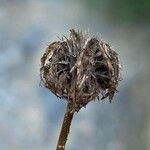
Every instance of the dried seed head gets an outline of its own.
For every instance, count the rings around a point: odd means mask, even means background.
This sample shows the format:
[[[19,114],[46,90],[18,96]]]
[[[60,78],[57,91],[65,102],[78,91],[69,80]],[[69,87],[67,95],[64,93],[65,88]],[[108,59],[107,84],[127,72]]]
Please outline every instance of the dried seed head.
[[[97,97],[98,99],[101,92],[102,99],[109,97],[110,103],[115,93],[120,79],[120,64],[119,60],[118,55],[115,51],[113,51],[109,45],[103,41],[98,39],[99,38],[93,37],[89,38],[88,35],[83,35],[82,32],[76,31],[74,29],[70,29],[70,38],[63,37],[62,40],[51,43],[47,48],[41,59],[41,67],[40,71],[41,75],[41,79],[45,87],[49,89],[52,92],[59,97],[67,100],[73,104],[74,110],[78,111],[81,107],[86,106],[86,104]]]

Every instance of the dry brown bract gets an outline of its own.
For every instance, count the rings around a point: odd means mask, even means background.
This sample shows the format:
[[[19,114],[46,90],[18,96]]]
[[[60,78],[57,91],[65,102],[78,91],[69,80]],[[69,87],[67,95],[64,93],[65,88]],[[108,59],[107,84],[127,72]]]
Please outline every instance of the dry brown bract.
[[[47,88],[59,97],[67,100],[73,104],[75,112],[77,111],[82,107],[86,105],[89,101],[93,100],[97,97],[99,100],[99,93],[101,93],[103,99],[109,97],[110,102],[111,102],[117,87],[120,80],[120,64],[119,60],[118,55],[108,44],[101,40],[95,37],[90,38],[87,34],[83,35],[82,32],[76,31],[73,29],[71,29],[69,38],[64,37],[59,41],[54,42],[49,45],[46,50],[41,60],[41,79],[45,87]]]

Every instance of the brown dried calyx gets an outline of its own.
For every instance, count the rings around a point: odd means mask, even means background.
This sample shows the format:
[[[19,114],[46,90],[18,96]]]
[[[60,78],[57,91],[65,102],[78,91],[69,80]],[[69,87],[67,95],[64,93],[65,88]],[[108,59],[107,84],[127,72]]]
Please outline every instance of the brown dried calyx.
[[[41,79],[45,87],[47,88],[57,96],[63,98],[72,103],[75,111],[78,111],[81,107],[85,106],[88,102],[97,98],[99,99],[99,94],[102,95],[101,99],[109,97],[110,103],[115,93],[120,79],[120,64],[119,60],[118,55],[108,44],[101,40],[96,37],[89,38],[87,34],[83,35],[82,32],[76,31],[73,29],[71,29],[69,38],[63,37],[60,41],[56,41],[50,44],[47,48],[41,59],[41,69],[40,71],[41,75]]]

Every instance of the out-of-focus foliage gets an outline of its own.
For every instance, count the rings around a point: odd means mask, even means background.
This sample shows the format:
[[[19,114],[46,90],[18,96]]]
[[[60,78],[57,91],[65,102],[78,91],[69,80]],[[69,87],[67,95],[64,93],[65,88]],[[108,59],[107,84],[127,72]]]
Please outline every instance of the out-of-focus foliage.
[[[100,15],[105,13],[111,21],[114,20],[121,22],[128,22],[135,23],[141,21],[141,23],[144,22],[150,22],[150,0],[114,0],[107,0],[103,1],[95,0],[84,0],[85,4],[87,5],[88,9],[93,9],[96,13],[97,11],[97,15]]]

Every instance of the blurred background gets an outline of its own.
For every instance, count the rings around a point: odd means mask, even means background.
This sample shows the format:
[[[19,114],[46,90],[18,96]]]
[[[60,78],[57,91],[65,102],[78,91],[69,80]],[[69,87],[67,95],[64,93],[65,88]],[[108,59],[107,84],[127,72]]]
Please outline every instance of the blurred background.
[[[86,108],[83,108],[80,112],[76,114],[71,127],[71,132],[67,143],[66,150],[150,150],[150,101],[149,96],[150,82],[150,64],[149,60],[150,52],[150,0],[107,0],[103,1],[99,0],[44,0],[0,0],[0,150],[54,150],[56,145],[66,105],[65,101],[59,99],[42,86],[39,86],[40,80],[40,59],[45,49],[50,42],[58,39],[57,36],[68,35],[70,28],[76,28],[84,31],[88,29],[92,36],[96,34],[109,43],[120,55],[123,66],[122,76],[123,80],[120,84],[118,89],[119,91],[114,98],[114,100],[111,105],[107,100],[101,102],[97,101],[89,103]]]

